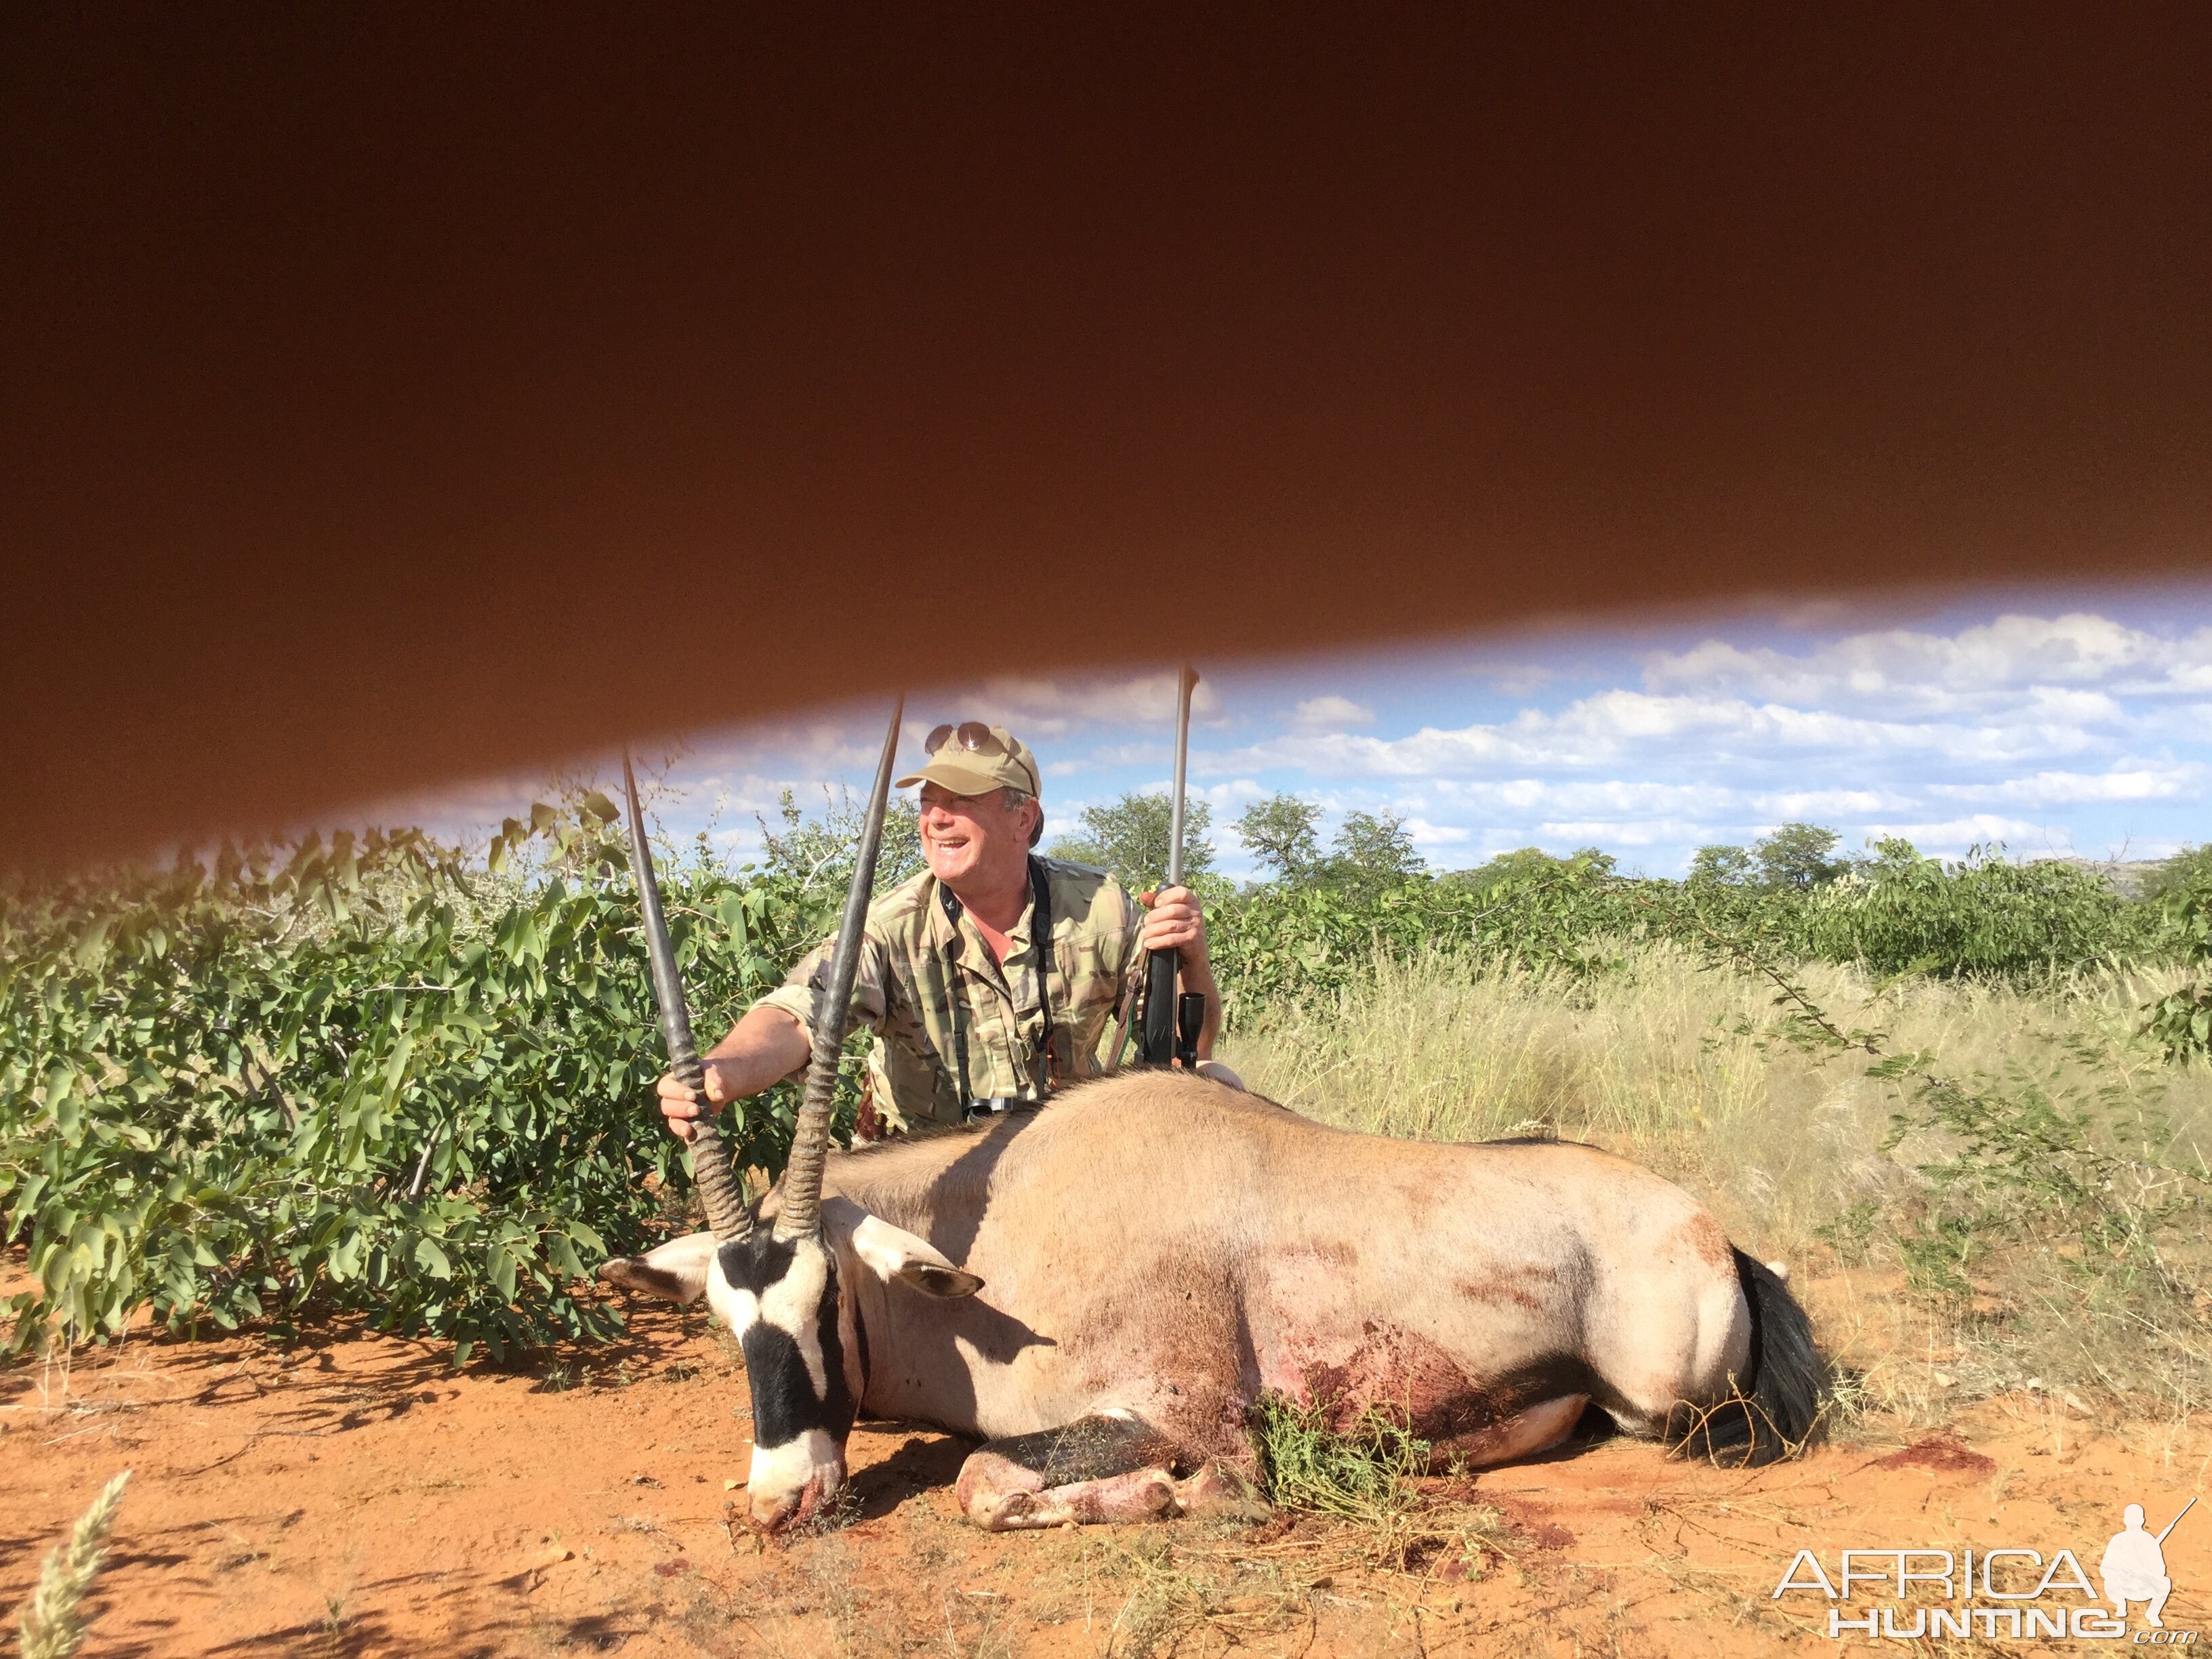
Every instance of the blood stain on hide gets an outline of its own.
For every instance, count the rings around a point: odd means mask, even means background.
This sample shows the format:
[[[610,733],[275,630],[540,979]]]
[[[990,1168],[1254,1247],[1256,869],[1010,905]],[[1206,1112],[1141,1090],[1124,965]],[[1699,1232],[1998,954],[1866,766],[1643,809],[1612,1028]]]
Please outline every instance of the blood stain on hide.
[[[1243,1390],[1237,1357],[1247,1340],[1242,1328],[1237,1266],[1218,1249],[1178,1240],[1176,1246],[1125,1275],[1126,1290],[1093,1304],[1085,1328],[1071,1337],[1066,1353],[1082,1364],[1085,1386],[1102,1394],[1131,1374],[1150,1376],[1156,1386],[1143,1397],[1128,1402],[1189,1462],[1249,1456],[1243,1425],[1250,1403]],[[1170,1319],[1159,1318],[1163,1305],[1175,1311]]]
[[[1375,1409],[1430,1447],[1429,1468],[1440,1470],[1462,1456],[1480,1464],[1516,1456],[1529,1449],[1523,1414],[1540,1406],[1587,1398],[1593,1384],[1584,1364],[1565,1355],[1498,1376],[1471,1376],[1453,1355],[1425,1336],[1384,1322],[1368,1321],[1354,1349],[1340,1364],[1313,1358],[1292,1370],[1295,1395],[1321,1410],[1332,1430],[1350,1432],[1366,1412]]]
[[[1565,1390],[1547,1378],[1488,1385],[1472,1379],[1447,1352],[1430,1339],[1397,1326],[1369,1320],[1364,1327],[1363,1340],[1342,1364],[1310,1364],[1300,1376],[1309,1400],[1325,1410],[1330,1427],[1340,1433],[1350,1429],[1370,1407],[1380,1408],[1413,1435],[1445,1449],[1455,1440],[1483,1432],[1538,1400],[1555,1397]]]
[[[1540,1264],[1526,1264],[1500,1270],[1482,1279],[1462,1279],[1454,1286],[1457,1295],[1465,1299],[1494,1306],[1516,1306],[1533,1313],[1545,1312],[1551,1304],[1559,1276],[1558,1269]]]
[[[1711,1214],[1700,1212],[1684,1223],[1675,1235],[1691,1252],[1711,1267],[1734,1274],[1734,1253],[1725,1231]]]

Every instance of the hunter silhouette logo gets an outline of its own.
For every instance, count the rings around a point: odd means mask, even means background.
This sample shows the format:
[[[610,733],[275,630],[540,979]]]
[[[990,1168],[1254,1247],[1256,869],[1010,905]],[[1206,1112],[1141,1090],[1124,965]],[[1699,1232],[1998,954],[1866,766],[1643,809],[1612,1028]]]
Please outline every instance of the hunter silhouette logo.
[[[2165,1541],[2197,1501],[2192,1496],[2159,1533],[2147,1530],[2144,1506],[2130,1503],[2098,1563],[2102,1597],[2073,1550],[2062,1548],[2046,1559],[2039,1550],[2010,1547],[1958,1552],[1940,1548],[1855,1548],[1840,1551],[1833,1577],[1814,1550],[1798,1550],[1771,1594],[1775,1601],[1794,1592],[1812,1592],[1840,1605],[1829,1607],[1826,1633],[1910,1641],[1938,1637],[2129,1640],[2129,1607],[2142,1604],[2143,1627],[2132,1633],[2136,1645],[2195,1645],[2197,1631],[2166,1629],[2161,1615],[2174,1587],[2162,1552]]]
[[[2145,1512],[2142,1505],[2130,1504],[2124,1511],[2124,1530],[2112,1537],[2100,1560],[2100,1572],[2106,1595],[2120,1619],[2126,1619],[2129,1602],[2139,1601],[2148,1602],[2144,1616],[2150,1628],[2163,1629],[2161,1612],[2173,1588],[2163,1559],[2163,1542],[2197,1500],[2193,1496],[2162,1531],[2154,1535],[2144,1529]]]

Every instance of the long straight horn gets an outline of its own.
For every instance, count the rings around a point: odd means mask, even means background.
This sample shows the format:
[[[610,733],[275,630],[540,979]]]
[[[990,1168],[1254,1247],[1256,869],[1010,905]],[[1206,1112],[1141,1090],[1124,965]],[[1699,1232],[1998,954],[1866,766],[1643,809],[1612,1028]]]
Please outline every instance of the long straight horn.
[[[827,981],[823,987],[813,1019],[811,1058],[783,1182],[781,1205],[775,1227],[775,1238],[788,1241],[818,1231],[819,1204],[846,1021],[874,878],[903,710],[902,695],[896,704],[884,744]]]
[[[630,758],[624,751],[623,773],[631,862],[642,915],[653,984],[672,1073],[686,1086],[704,1096],[704,1070],[695,1043],[684,995],[654,873]],[[690,1145],[694,1174],[711,1231],[717,1240],[743,1239],[750,1234],[752,1223],[719,1127],[710,1117],[697,1119]]]

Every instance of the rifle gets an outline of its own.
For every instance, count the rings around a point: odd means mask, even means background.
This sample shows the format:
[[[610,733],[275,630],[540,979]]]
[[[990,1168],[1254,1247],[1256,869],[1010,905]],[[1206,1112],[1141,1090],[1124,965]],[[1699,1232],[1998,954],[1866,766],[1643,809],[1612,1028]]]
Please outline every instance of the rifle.
[[[1200,993],[1176,994],[1180,951],[1148,952],[1144,1018],[1138,1047],[1139,1062],[1162,1066],[1175,1059],[1188,1071],[1195,1066],[1197,1044],[1206,1014],[1206,999]],[[1185,665],[1179,677],[1175,766],[1168,868],[1164,886],[1182,885],[1189,714],[1192,695],[1199,678],[1194,667]]]
[[[2197,1499],[2193,1495],[2165,1528],[2156,1535],[2157,1540],[2161,1546],[2166,1537],[2194,1505]]]

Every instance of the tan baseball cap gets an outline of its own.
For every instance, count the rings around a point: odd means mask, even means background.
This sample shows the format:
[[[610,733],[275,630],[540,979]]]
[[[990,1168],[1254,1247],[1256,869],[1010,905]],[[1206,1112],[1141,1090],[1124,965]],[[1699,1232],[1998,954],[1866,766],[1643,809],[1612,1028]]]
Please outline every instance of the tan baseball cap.
[[[933,781],[963,796],[981,795],[1000,787],[1012,787],[1037,797],[1042,795],[1040,773],[1032,752],[1005,727],[970,721],[938,729],[932,737],[943,733],[925,764],[917,772],[896,781],[900,788]]]

